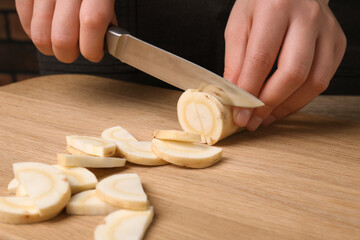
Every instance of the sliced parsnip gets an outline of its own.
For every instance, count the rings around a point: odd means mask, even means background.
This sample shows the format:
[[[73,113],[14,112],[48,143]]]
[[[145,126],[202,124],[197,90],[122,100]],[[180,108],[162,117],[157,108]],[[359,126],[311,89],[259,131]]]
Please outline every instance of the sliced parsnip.
[[[106,157],[89,156],[81,155],[59,154],[57,154],[57,163],[62,166],[67,167],[72,167],[79,166],[77,167],[98,168],[107,168],[122,167],[124,166],[126,161],[124,158]]]
[[[81,155],[90,156],[94,156],[96,155],[92,155],[81,151],[68,145],[67,144],[66,150],[67,152],[73,155]]]
[[[96,191],[94,190],[88,190],[79,193],[73,196],[72,197],[66,208],[66,212],[69,214],[80,215],[106,215],[110,213],[120,209],[120,208],[107,203],[101,200],[97,197],[96,196]]]
[[[16,178],[28,193],[30,198],[32,199],[41,217],[50,218],[56,216],[66,205],[70,199],[71,195],[70,186],[66,176],[52,166],[46,164],[33,162],[22,162],[13,164],[13,167]]]
[[[8,194],[13,195],[17,194],[16,193],[17,188],[19,184],[19,183],[15,177],[14,179],[12,179],[9,183],[7,188],[8,190]]]
[[[116,142],[117,147],[120,154],[126,158],[128,162],[130,162],[143,165],[164,165],[169,163],[165,161],[160,158],[152,152],[151,147],[151,142],[147,141],[134,141],[132,142]]]
[[[79,150],[88,154],[104,157],[113,156],[116,152],[116,147],[114,143],[103,139],[94,137],[84,136],[70,135],[72,136],[66,136],[67,145]]]
[[[33,201],[31,197],[20,197],[11,196],[7,197],[0,197],[0,223],[15,224],[26,224],[44,221],[44,220],[48,220],[52,216],[40,216],[39,212]]]
[[[200,135],[196,133],[187,132],[175,130],[155,130],[153,133],[152,137],[157,139],[164,140],[169,140],[185,142],[198,142],[198,143],[202,142],[201,139],[201,135]]]
[[[196,133],[202,135],[205,139],[207,144],[212,145],[221,140],[241,130],[238,126],[236,126],[233,120],[231,106],[224,105],[215,97],[208,93],[202,92],[192,89],[187,89],[181,96],[178,101],[177,107],[178,119],[180,124],[184,131]]]
[[[202,144],[190,143],[152,139],[152,149],[158,156],[167,161],[176,165],[183,166],[191,168],[204,168],[210,166],[221,159],[222,153],[222,149],[217,147],[210,146]]]
[[[16,195],[17,197],[21,197],[28,196],[28,194],[26,190],[19,182],[15,177],[14,179],[12,179],[8,185],[8,193],[11,195]]]
[[[137,141],[137,139],[130,134],[127,130],[119,126],[115,126],[107,129],[102,132],[101,137],[106,140],[116,142],[121,141],[119,142],[126,141]]]
[[[61,171],[61,172],[67,176],[71,189],[71,193],[74,194],[87,190],[94,189],[98,181],[96,177],[92,172],[85,168],[81,167],[65,167],[58,165],[51,165],[54,167]]]
[[[15,196],[16,195],[18,197],[22,197],[29,196],[29,195],[26,189],[20,184],[19,184],[16,190]]]
[[[119,210],[112,213],[105,218],[105,223],[102,224],[96,227],[94,235],[96,240],[124,240],[122,239],[131,240],[138,240],[142,239],[145,233],[153,218],[154,212],[152,207],[149,207],[149,209],[145,211]]]
[[[148,205],[148,201],[147,196],[144,191],[139,177],[137,174],[132,173],[130,174],[118,174],[110,176],[102,180],[97,184],[96,189],[96,196],[100,199],[112,205],[128,209],[137,210],[143,210],[147,209]]]

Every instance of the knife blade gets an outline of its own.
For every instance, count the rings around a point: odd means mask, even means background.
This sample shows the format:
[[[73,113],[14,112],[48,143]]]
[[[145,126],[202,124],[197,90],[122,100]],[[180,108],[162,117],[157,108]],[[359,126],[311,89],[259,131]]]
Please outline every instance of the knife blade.
[[[215,95],[223,104],[242,107],[253,108],[260,107],[264,105],[259,99],[232,83],[212,72],[187,60],[159,48],[143,41],[131,35],[125,30],[119,27],[112,27],[107,30],[105,43],[109,53],[121,61],[159,79],[183,90],[190,89],[197,89],[201,91],[208,92]]]

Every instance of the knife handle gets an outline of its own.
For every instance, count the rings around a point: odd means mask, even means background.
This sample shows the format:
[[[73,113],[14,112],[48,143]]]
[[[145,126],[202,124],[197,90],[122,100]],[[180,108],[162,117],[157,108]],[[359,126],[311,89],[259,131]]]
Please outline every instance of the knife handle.
[[[104,48],[106,52],[107,50],[110,54],[114,55],[114,54],[116,50],[117,44],[120,38],[124,35],[130,35],[130,33],[126,30],[120,27],[114,26],[115,25],[110,25],[106,33],[105,37],[105,41]]]

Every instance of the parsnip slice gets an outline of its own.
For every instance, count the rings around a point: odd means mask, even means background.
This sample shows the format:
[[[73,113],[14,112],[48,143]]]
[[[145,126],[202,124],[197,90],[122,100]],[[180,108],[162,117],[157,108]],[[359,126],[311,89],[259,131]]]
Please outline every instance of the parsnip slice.
[[[17,188],[19,184],[19,183],[15,177],[14,179],[12,179],[9,183],[7,188],[8,190],[8,194],[13,195],[17,194],[16,193]]]
[[[124,158],[106,157],[89,156],[81,155],[59,154],[57,154],[57,163],[62,166],[67,167],[72,167],[79,166],[77,167],[98,168],[107,168],[122,167],[124,166],[126,161]]]
[[[147,141],[134,141],[132,142],[116,142],[117,147],[119,152],[120,152],[121,156],[124,156],[128,162],[131,162],[137,164],[154,166],[155,165],[164,165],[169,163],[165,161],[160,158],[152,152],[151,147],[151,142]]]
[[[152,149],[158,156],[167,161],[176,165],[183,166],[191,168],[204,168],[210,166],[221,159],[222,153],[222,149],[217,147],[210,146],[202,144],[190,143],[152,139]]]
[[[10,224],[26,224],[44,221],[44,220],[48,220],[52,216],[40,216],[39,212],[33,201],[31,197],[18,197],[11,196],[7,197],[0,197],[0,222]]]
[[[15,196],[16,195],[18,197],[22,197],[29,196],[29,195],[26,189],[20,184],[19,184],[16,190]]]
[[[138,240],[142,239],[145,233],[153,218],[154,212],[151,206],[148,210],[144,211],[119,210],[108,215],[105,219],[105,223],[100,225],[96,227],[94,235],[96,240],[124,240],[122,239],[131,240]]]
[[[207,144],[212,145],[221,140],[241,130],[238,126],[236,126],[233,120],[231,106],[221,104],[219,100],[211,94],[192,89],[187,89],[181,96],[178,101],[177,107],[178,119],[180,124],[184,131],[196,133],[202,135],[205,139]]]
[[[120,209],[120,208],[107,203],[99,199],[96,195],[96,191],[94,190],[88,190],[79,193],[73,196],[72,197],[66,208],[66,212],[69,214],[80,215],[106,215],[110,213]]]
[[[67,152],[73,155],[81,155],[90,156],[94,156],[96,155],[92,155],[81,151],[68,145],[67,144],[66,150]]]
[[[12,179],[8,185],[8,193],[11,195],[16,195],[17,197],[21,197],[28,196],[28,194],[26,190],[19,182],[15,177],[14,179]]]
[[[138,175],[133,173],[127,174],[118,174],[110,176],[102,180],[97,184],[96,189],[96,196],[100,199],[110,204],[120,207],[128,209],[137,210],[143,210],[147,209],[148,205],[148,201],[147,196],[144,191],[139,177]]]
[[[152,137],[157,139],[164,140],[170,140],[184,142],[196,142],[200,143],[201,141],[201,135],[200,135],[196,133],[187,132],[175,130],[155,130],[153,133]]]
[[[22,162],[20,163],[14,163],[13,167],[16,178],[28,193],[31,199],[33,199],[35,205],[39,212],[40,216],[53,217],[55,216],[65,207],[71,196],[70,186],[66,176],[52,166],[46,164],[34,162]]]
[[[64,174],[67,176],[70,186],[72,195],[73,194],[87,190],[94,189],[98,181],[96,177],[92,172],[85,168],[81,167],[65,167],[58,165],[51,165],[54,167],[59,170]]]
[[[112,156],[114,155],[116,151],[116,147],[114,143],[103,139],[94,137],[84,136],[70,135],[72,136],[66,136],[67,145],[86,153],[89,154],[103,157]]]
[[[102,132],[101,137],[106,140],[116,142],[121,141],[137,141],[137,139],[130,134],[127,130],[119,126],[115,126],[107,129]]]

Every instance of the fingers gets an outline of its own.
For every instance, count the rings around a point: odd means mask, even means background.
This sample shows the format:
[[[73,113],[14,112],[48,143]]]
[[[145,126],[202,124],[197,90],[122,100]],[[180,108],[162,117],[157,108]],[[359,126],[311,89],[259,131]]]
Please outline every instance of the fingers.
[[[30,29],[30,33],[32,40],[35,45],[39,50],[41,52],[46,55],[53,55],[51,40],[51,28],[53,16],[55,5],[55,0],[45,0],[47,1],[39,0],[34,0],[32,17]]]
[[[252,26],[246,47],[245,56],[236,56],[233,52],[234,58],[244,58],[231,64],[238,64],[240,69],[235,71],[235,72],[239,71],[239,77],[235,81],[238,86],[251,93],[256,96],[258,95],[262,86],[274,63],[278,52],[282,43],[288,24],[287,16],[276,8],[276,6],[266,4],[263,6],[256,6],[256,15],[253,17]],[[241,127],[246,126],[251,115],[252,110],[235,108],[233,114],[235,123]],[[229,59],[230,62],[233,59]]]
[[[249,13],[246,6],[243,6],[244,1],[236,1],[233,7],[229,17],[228,22],[226,26],[224,37],[225,37],[225,51],[224,66],[225,64],[224,73],[224,78],[235,84],[236,84],[238,77],[239,77],[245,55],[246,49],[247,44],[250,31],[250,25],[251,25]]]
[[[265,103],[264,107],[256,109],[253,113],[248,123],[247,128],[248,130],[253,131],[259,127],[263,120],[267,118],[274,108],[275,108],[283,102],[297,90],[306,80],[310,71],[314,56],[315,48],[315,44],[318,33],[312,29],[307,27],[307,25],[302,21],[298,21],[291,24],[288,30],[279,56],[278,67],[276,71],[268,80],[264,85],[259,96],[260,99]]]
[[[311,101],[322,92],[326,89],[330,81],[338,66],[335,61],[334,43],[328,41],[329,36],[320,36],[316,44],[316,50],[315,55],[311,69],[308,77],[304,84],[297,90],[285,101],[273,110],[269,118],[264,121],[264,125],[269,125],[273,121],[284,117],[292,113],[297,111],[303,107]]]
[[[20,21],[25,32],[29,37],[31,37],[30,28],[33,11],[32,12],[33,6],[33,0],[16,0],[15,3],[16,3],[16,7],[19,17]]]
[[[76,60],[79,54],[78,40],[79,38],[79,15],[81,0],[57,0],[52,24],[52,30],[51,34],[52,48],[55,55],[58,60],[66,63],[70,63]]]
[[[98,0],[83,0],[80,11],[80,36],[79,40],[80,46],[80,51],[82,55],[90,61],[97,62],[101,60],[103,56],[104,52],[103,50],[104,46],[104,38],[107,28],[113,17],[114,7],[114,0],[108,0],[102,1],[100,5]]]

